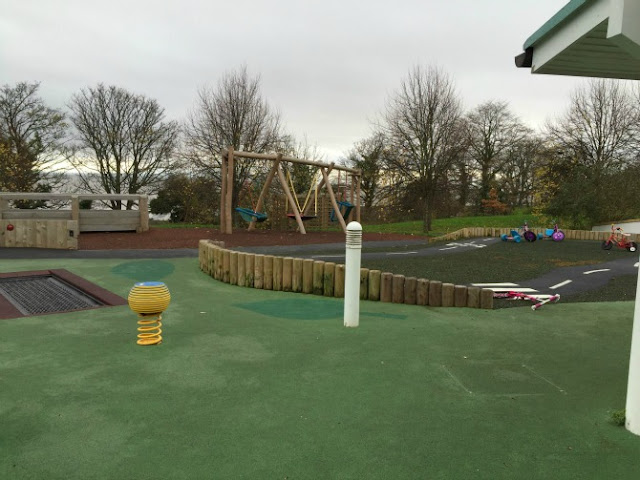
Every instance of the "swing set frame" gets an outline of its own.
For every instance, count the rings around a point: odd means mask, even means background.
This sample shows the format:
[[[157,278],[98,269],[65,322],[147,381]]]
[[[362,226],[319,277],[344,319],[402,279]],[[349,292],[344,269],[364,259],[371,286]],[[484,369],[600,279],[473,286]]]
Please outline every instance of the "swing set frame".
[[[221,190],[220,213],[220,232],[224,234],[233,234],[232,211],[234,164],[236,158],[243,158],[273,162],[257,201],[254,213],[258,212],[262,209],[266,195],[276,175],[289,203],[292,207],[294,216],[301,234],[307,234],[303,222],[303,217],[308,216],[308,211],[311,206],[311,202],[306,202],[302,210],[294,208],[298,205],[297,199],[288,184],[282,166],[284,162],[310,165],[318,168],[322,176],[316,187],[316,194],[325,187],[337,218],[343,230],[346,234],[346,222],[330,182],[329,176],[332,171],[344,172],[351,177],[350,188],[350,201],[354,206],[355,220],[360,222],[361,170],[324,162],[288,157],[281,154],[264,154],[251,152],[235,151],[232,146],[221,151]],[[248,227],[249,231],[254,230],[257,218],[253,217]]]

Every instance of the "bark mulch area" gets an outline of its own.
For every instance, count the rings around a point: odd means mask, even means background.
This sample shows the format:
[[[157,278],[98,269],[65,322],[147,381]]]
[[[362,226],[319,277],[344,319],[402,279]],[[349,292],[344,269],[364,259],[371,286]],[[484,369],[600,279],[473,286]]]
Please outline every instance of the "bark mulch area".
[[[245,230],[237,230],[231,235],[225,235],[214,229],[202,228],[152,228],[148,231],[140,233],[130,232],[97,232],[83,233],[78,237],[80,250],[146,249],[160,249],[197,248],[199,240],[204,239],[219,240],[224,241],[226,246],[230,247],[247,246],[264,246],[339,243],[345,241],[345,234],[341,232],[310,232],[305,235],[294,232],[268,231],[262,230],[249,232]],[[414,240],[422,238],[410,235],[373,233],[363,233],[363,241],[410,240]]]

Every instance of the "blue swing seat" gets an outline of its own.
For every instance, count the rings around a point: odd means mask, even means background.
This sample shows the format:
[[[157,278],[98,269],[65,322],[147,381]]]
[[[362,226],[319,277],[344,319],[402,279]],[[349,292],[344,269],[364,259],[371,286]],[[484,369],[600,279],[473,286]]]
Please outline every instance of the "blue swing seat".
[[[338,201],[338,205],[343,218],[346,219],[349,215],[351,211],[354,207],[354,205],[347,201]],[[337,221],[337,217],[334,209],[331,209],[330,214],[330,220],[333,222]]]
[[[254,220],[259,223],[264,221],[269,217],[264,213],[256,212],[252,209],[240,207],[236,207],[235,209],[241,216],[245,221],[249,223]]]

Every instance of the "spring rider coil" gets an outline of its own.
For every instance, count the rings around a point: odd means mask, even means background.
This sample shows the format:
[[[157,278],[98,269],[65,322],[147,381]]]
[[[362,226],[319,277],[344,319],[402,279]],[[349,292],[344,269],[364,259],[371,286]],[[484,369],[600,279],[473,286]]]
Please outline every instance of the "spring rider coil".
[[[155,345],[162,342],[161,329],[162,312],[168,307],[171,299],[169,290],[163,282],[141,282],[135,284],[130,291],[128,298],[128,302],[131,309],[138,314],[138,336],[137,344],[142,345]]]

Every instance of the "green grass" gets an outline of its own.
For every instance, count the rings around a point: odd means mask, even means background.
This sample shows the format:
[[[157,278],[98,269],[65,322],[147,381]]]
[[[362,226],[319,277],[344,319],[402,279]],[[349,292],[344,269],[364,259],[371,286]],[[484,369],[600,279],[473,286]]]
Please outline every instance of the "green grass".
[[[518,227],[522,225],[525,220],[528,220],[529,226],[533,228],[538,227],[550,227],[553,225],[542,224],[538,224],[534,216],[525,214],[517,213],[519,214],[488,216],[458,217],[434,219],[432,223],[432,231],[429,232],[428,236],[440,236],[463,228],[478,227],[509,228]],[[422,221],[408,221],[385,224],[366,224],[366,231],[375,232],[420,235],[424,235]]]
[[[438,236],[467,227],[482,227],[505,228],[519,227],[527,219],[530,227],[552,227],[544,223],[538,223],[537,218],[530,214],[517,213],[508,215],[461,217],[434,219],[432,225],[432,231],[428,232],[430,237]],[[384,224],[369,224],[365,222],[365,227],[367,232],[385,233],[406,234],[424,236],[422,221],[407,221]],[[219,228],[219,225],[207,224],[181,223],[172,223],[165,221],[150,221],[151,226],[159,228]],[[329,231],[340,230],[339,225],[333,224],[327,229],[309,226],[308,231]]]
[[[126,306],[0,321],[0,478],[9,480],[48,479],[244,478],[249,479],[506,479],[553,480],[602,478],[635,479],[640,468],[640,439],[614,424],[610,413],[624,405],[633,307],[629,302],[557,305],[544,311],[445,309],[362,301],[359,329],[342,327],[342,300],[222,285],[197,270],[197,259],[150,260],[14,260],[2,262],[6,271],[64,267],[125,297],[134,281],[156,279],[166,282],[173,298],[164,318],[163,345],[143,348],[134,344],[135,317]]]

